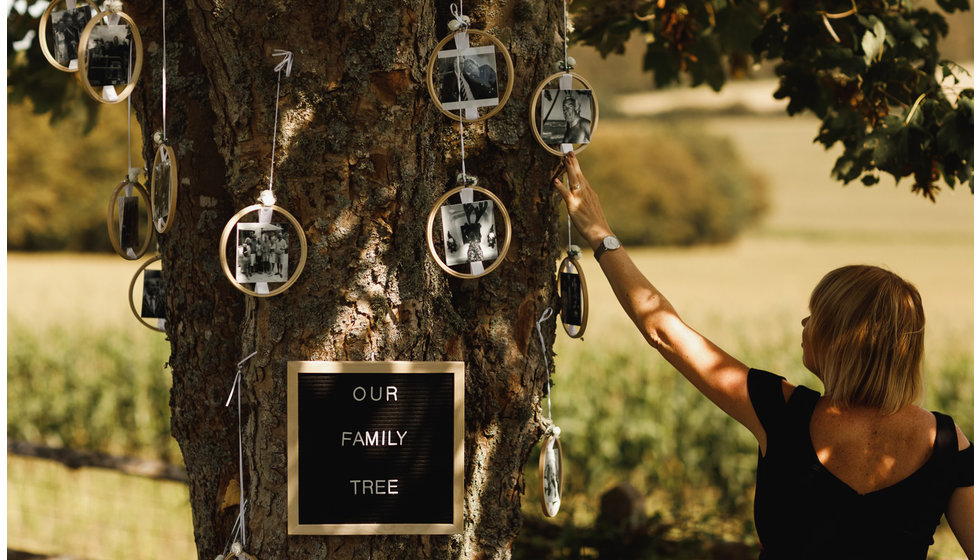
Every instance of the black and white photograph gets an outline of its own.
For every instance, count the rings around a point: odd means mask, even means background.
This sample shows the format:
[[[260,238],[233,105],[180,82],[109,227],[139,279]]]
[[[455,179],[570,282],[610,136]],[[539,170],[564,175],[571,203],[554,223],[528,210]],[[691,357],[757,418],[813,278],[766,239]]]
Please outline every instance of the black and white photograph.
[[[138,230],[139,216],[138,197],[134,196],[127,196],[125,197],[119,197],[119,219],[120,227],[119,240],[120,246],[124,252],[130,249],[135,250],[138,246],[139,241]]]
[[[129,80],[130,60],[130,33],[128,25],[97,25],[92,29],[87,48],[87,64],[88,68],[87,77],[90,85],[94,87],[107,86],[119,86],[128,84]]]
[[[567,272],[560,272],[561,277],[560,286],[561,310],[562,322],[568,325],[582,326],[582,289],[579,274]]]
[[[540,105],[541,112],[540,134],[545,144],[552,145],[558,145],[563,143],[574,144],[586,144],[590,142],[593,124],[592,105],[592,90],[579,90],[543,89],[541,95]]]
[[[152,184],[153,188],[153,221],[156,222],[162,221],[166,222],[169,216],[170,198],[171,168],[171,164],[167,150],[161,147],[159,157],[153,168]]]
[[[284,282],[289,278],[288,265],[288,254],[289,250],[288,233],[282,226],[275,224],[247,223],[239,223],[237,227],[236,260],[235,280],[240,283],[273,282]]]
[[[445,264],[451,266],[496,259],[498,255],[493,202],[489,200],[476,202],[442,206],[441,211],[443,234],[446,255]]]
[[[165,318],[165,284],[162,270],[154,270],[146,269],[143,274],[143,291],[141,313],[141,317],[146,318],[156,318],[161,319]]]
[[[496,68],[496,48],[492,46],[487,46],[445,50],[438,52],[437,66],[440,102],[445,110],[453,111],[495,106],[499,104],[498,91],[498,80]]]
[[[542,499],[545,513],[549,516],[555,516],[559,512],[561,501],[561,458],[560,447],[558,447],[554,438],[549,438],[546,442],[541,458],[543,462],[542,479]]]
[[[51,23],[53,32],[54,46],[52,53],[56,61],[63,66],[68,67],[72,60],[77,59],[79,42],[82,31],[91,18],[91,11],[89,6],[78,7],[78,8],[53,12],[51,16]]]

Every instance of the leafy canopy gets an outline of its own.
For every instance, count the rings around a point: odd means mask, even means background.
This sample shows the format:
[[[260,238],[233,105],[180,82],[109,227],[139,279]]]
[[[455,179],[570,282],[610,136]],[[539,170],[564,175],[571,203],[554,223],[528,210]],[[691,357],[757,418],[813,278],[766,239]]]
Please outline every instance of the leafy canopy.
[[[752,63],[772,59],[780,83],[774,97],[788,100],[787,112],[792,115],[809,109],[822,121],[816,140],[828,148],[840,143],[844,149],[833,170],[834,177],[846,183],[856,179],[869,186],[878,183],[882,171],[898,179],[912,175],[913,190],[935,201],[940,177],[951,188],[966,182],[973,193],[973,88],[952,94],[940,84],[965,72],[959,65],[940,59],[937,42],[949,32],[944,15],[913,5],[907,0],[785,0],[779,4],[763,0],[707,0],[695,3],[682,0],[580,0],[573,5],[577,30],[572,36],[574,41],[596,47],[603,56],[622,50],[634,30],[648,37],[643,69],[652,71],[657,88],[679,83],[685,75],[693,87],[704,83],[719,91],[730,75],[741,76]],[[939,0],[938,5],[947,13],[970,9],[968,0]]]
[[[940,60],[937,42],[949,32],[944,15],[912,4],[908,0],[784,0],[780,5],[764,0],[653,0],[579,0],[572,6],[578,28],[572,40],[596,47],[603,55],[621,51],[633,31],[645,34],[648,39],[643,68],[653,71],[657,87],[678,83],[685,74],[693,87],[705,83],[718,91],[729,75],[740,76],[754,62],[773,59],[780,82],[775,98],[789,100],[787,110],[792,115],[809,109],[822,120],[816,140],[828,148],[840,143],[844,149],[832,172],[844,184],[859,178],[865,185],[877,184],[883,171],[898,179],[912,175],[914,191],[934,200],[940,178],[951,188],[965,182],[973,192],[973,88],[952,94],[941,86],[941,80],[964,72],[956,63]],[[8,103],[29,100],[36,113],[50,113],[53,120],[85,110],[89,128],[95,123],[96,105],[79,101],[84,96],[70,78],[48,66],[35,39],[27,50],[16,50],[13,44],[38,29],[39,17],[33,15],[46,1],[17,2],[7,17]],[[937,0],[940,8],[949,13],[969,9],[969,0]]]

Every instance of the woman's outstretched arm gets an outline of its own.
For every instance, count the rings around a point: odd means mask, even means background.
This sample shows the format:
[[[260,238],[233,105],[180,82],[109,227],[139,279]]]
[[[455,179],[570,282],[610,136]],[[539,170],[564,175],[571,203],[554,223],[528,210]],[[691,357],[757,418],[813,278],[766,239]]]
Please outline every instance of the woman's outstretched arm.
[[[700,391],[724,411],[749,429],[765,450],[765,433],[749,399],[747,384],[748,367],[684,323],[669,301],[638,269],[624,248],[605,251],[598,261],[622,307],[651,346],[655,348]],[[604,238],[613,235],[594,190],[584,176],[573,153],[569,153],[563,158],[570,188],[566,188],[560,178],[554,179],[554,186],[563,196],[575,227],[595,250]]]

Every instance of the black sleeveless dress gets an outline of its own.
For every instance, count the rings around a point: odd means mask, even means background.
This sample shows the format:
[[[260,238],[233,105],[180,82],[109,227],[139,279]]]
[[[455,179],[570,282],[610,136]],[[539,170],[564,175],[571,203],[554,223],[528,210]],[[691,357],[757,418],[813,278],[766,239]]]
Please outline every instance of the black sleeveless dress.
[[[762,549],[759,560],[794,559],[872,560],[925,560],[936,529],[955,488],[973,485],[973,445],[959,452],[954,422],[949,416],[935,412],[937,433],[932,454],[926,463],[910,476],[893,485],[871,493],[859,494],[824,468],[817,458],[809,432],[810,420],[820,394],[803,386],[796,387],[788,402],[784,399],[780,376],[754,369],[749,371],[748,386],[750,398],[767,436],[767,454],[759,456],[755,497],[755,521]]]

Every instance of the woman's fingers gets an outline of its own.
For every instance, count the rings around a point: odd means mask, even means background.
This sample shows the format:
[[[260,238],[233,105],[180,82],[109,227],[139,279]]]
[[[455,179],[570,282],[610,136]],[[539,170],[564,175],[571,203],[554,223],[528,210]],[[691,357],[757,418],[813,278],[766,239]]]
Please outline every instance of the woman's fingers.
[[[574,152],[569,152],[564,155],[565,168],[568,176],[570,185],[577,185],[582,186],[585,181],[576,157]]]

